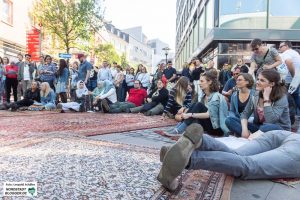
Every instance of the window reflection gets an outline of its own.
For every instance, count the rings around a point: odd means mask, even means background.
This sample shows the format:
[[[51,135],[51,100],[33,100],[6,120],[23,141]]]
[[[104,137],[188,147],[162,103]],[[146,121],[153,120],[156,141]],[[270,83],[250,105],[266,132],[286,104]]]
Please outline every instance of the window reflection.
[[[249,29],[247,28],[253,29],[266,28],[267,8],[267,0],[250,0],[252,1],[246,0],[220,0],[220,27],[224,28],[241,29]]]

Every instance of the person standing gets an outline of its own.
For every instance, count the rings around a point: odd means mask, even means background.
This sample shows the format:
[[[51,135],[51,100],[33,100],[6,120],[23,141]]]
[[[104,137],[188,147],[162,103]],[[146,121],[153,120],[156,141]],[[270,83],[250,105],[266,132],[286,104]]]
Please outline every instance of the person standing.
[[[14,102],[18,101],[17,96],[18,78],[18,66],[14,63],[16,62],[11,61],[10,65],[6,65],[5,70],[6,82],[6,99],[7,103],[11,103],[10,102],[11,89],[13,89]]]
[[[21,86],[22,94],[26,94],[24,93],[28,90],[27,89],[31,88],[31,83],[33,79],[33,73],[35,69],[34,64],[30,62],[31,56],[30,54],[25,54],[25,61],[24,63],[19,65],[18,75],[18,79],[19,83]],[[18,100],[20,100],[19,97],[19,92],[18,95]]]
[[[71,77],[71,81],[70,92],[71,102],[74,102],[76,98],[76,92],[77,82],[79,81],[78,76],[78,69],[79,65],[77,61],[75,61],[74,63],[73,61],[72,68],[70,70]]]
[[[170,91],[173,87],[175,84],[176,77],[177,75],[176,69],[172,66],[172,61],[168,61],[167,66],[167,67],[168,68],[164,69],[163,74],[167,80],[167,89]]]
[[[222,91],[226,83],[231,77],[231,71],[229,69],[228,63],[224,63],[222,70],[220,71],[218,79],[220,83],[220,90]]]
[[[279,49],[282,53],[283,62],[285,63],[289,71],[289,72],[285,80],[289,87],[291,87],[291,90],[289,90],[289,93],[291,93],[299,110],[300,110],[300,83],[299,79],[300,67],[300,56],[297,51],[293,50],[291,42],[287,41],[285,41],[280,43]],[[294,80],[298,78],[298,81]]]
[[[19,79],[19,76],[21,75],[18,74],[18,82],[19,80],[17,91],[18,100],[21,100],[21,98],[25,92],[23,89],[23,87],[21,79]],[[17,58],[18,56],[18,62],[16,64],[18,67],[18,72],[19,74],[20,72],[20,70],[23,66],[24,68],[23,54],[19,53],[18,52]]]
[[[45,62],[43,66],[41,66],[39,73],[40,74],[40,78],[41,82],[45,82],[49,83],[49,85],[55,92],[54,80],[55,82],[55,77],[56,67],[52,62],[52,57],[50,55],[46,55],[44,60]]]
[[[255,74],[256,78],[260,72],[265,69],[274,69],[282,63],[281,58],[279,55],[278,51],[274,48],[272,47],[268,48],[268,47],[263,45],[261,40],[259,39],[253,39],[250,45],[252,49],[253,53],[251,59],[250,69],[249,72],[251,75]]]
[[[93,67],[86,59],[84,55],[85,54],[78,54],[78,58],[80,62],[80,64],[78,72],[78,76],[79,80],[85,81],[84,82],[87,86],[90,76],[90,72]]]
[[[56,101],[58,102],[60,96],[60,98],[63,103],[67,103],[67,84],[69,76],[69,72],[67,64],[65,60],[64,59],[60,59],[59,62],[59,68],[57,72],[56,73],[57,77],[56,94]]]
[[[97,78],[97,82],[102,81],[103,81],[107,80],[112,82],[113,80],[110,68],[108,67],[108,63],[107,61],[103,61],[102,66],[99,70],[98,73]]]

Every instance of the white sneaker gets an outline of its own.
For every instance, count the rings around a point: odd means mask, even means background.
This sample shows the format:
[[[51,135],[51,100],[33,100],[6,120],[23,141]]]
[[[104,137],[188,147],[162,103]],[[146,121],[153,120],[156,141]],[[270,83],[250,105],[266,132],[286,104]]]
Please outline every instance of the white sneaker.
[[[95,111],[90,110],[86,111],[89,113],[93,113]]]

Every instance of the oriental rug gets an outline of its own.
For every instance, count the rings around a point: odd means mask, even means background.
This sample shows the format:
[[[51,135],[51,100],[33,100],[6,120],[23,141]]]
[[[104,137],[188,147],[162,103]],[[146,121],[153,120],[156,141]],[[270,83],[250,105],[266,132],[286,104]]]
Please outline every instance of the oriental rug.
[[[30,136],[35,136],[39,137],[44,134],[49,133],[70,133],[83,136],[88,136],[104,134],[137,130],[169,126],[177,124],[174,120],[168,119],[162,120],[160,116],[153,116],[149,117],[137,114],[114,114],[92,113],[62,113],[42,115],[37,112],[32,112],[25,116],[19,116],[18,111],[14,117],[1,117],[0,130],[0,141],[2,141],[22,138]]]
[[[160,184],[156,179],[158,173],[161,165],[159,161],[159,151],[155,149],[146,148],[130,145],[119,144],[107,142],[91,140],[79,136],[75,137],[71,136],[56,136],[50,136],[31,139],[25,139],[21,142],[17,143],[12,143],[5,147],[0,148],[0,183],[12,181],[16,182],[20,181],[37,182],[38,186],[36,199],[101,199],[105,200],[134,199],[190,199],[215,199],[230,198],[228,196],[232,182],[227,182],[226,175],[207,171],[193,171],[185,172],[180,179],[181,183],[180,188],[174,193],[168,193]],[[0,187],[0,198],[3,194],[3,187]]]

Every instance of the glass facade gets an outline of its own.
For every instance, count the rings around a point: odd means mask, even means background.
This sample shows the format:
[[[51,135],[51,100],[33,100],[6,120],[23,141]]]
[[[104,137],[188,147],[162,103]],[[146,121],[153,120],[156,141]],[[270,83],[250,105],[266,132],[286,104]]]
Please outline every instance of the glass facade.
[[[206,6],[206,30],[205,34],[208,35],[213,28],[214,26],[214,0],[209,0]]]
[[[263,29],[267,27],[267,0],[250,0],[252,1],[246,0],[220,0],[220,13],[219,20],[220,18],[220,23],[219,27],[223,28],[238,29]]]
[[[270,4],[269,9],[269,28],[272,29],[300,29],[300,1],[298,0],[269,0]]]

